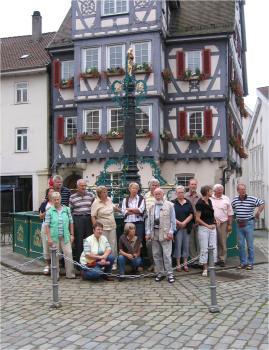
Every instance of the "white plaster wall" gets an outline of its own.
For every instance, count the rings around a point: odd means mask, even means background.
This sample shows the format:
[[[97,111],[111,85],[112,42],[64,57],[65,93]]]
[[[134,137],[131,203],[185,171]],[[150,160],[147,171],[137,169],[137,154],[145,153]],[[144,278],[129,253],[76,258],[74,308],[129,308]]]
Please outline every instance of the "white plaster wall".
[[[44,173],[47,178],[48,171],[48,83],[46,74],[30,75],[25,76],[11,77],[2,77],[1,96],[1,121],[2,125],[1,130],[1,176],[20,176],[24,175],[32,176],[33,180],[33,204],[35,210],[37,208],[41,198],[40,191],[44,193],[46,186],[44,188],[44,181],[40,181],[36,179],[38,172]],[[28,152],[24,153],[16,153],[16,144],[15,129],[19,127],[24,128],[28,128]],[[15,104],[15,82],[28,81],[29,103],[25,104]]]

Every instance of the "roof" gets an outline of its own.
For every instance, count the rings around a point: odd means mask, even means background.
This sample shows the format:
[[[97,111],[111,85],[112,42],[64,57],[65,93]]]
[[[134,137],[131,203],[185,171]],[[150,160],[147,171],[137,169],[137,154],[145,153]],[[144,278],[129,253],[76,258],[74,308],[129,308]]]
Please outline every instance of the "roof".
[[[48,48],[53,48],[66,46],[71,45],[73,44],[72,37],[72,15],[71,8],[70,8],[60,27],[55,36],[51,42],[48,46]]]
[[[258,88],[257,89],[265,98],[269,99],[269,86],[267,86]]]
[[[47,45],[51,41],[55,34],[55,32],[51,32],[47,33],[43,33],[41,39],[38,41],[32,41],[32,35],[1,38],[1,72],[4,72],[29,69],[45,67],[49,64],[50,60],[49,54],[46,50]]]
[[[235,19],[235,0],[216,0],[212,1],[202,0],[186,0],[184,1],[180,1],[180,5],[179,9],[171,11],[171,19],[169,31],[169,36],[181,36],[202,35],[207,34],[228,33],[234,31]]]

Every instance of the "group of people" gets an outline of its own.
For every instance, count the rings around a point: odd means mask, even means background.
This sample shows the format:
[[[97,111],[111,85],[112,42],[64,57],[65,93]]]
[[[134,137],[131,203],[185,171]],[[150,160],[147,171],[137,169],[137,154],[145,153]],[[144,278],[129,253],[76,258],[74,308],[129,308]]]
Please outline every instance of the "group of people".
[[[113,203],[105,186],[99,186],[96,191],[96,197],[86,189],[86,183],[83,179],[77,180],[77,191],[71,195],[70,190],[63,186],[63,178],[57,174],[53,179],[53,186],[46,191],[46,198],[40,207],[40,217],[43,221],[42,226],[42,239],[46,264],[44,271],[45,275],[50,273],[50,264],[49,247],[55,245],[67,258],[65,262],[66,277],[71,279],[76,277],[72,258],[76,261],[81,270],[82,279],[94,280],[102,278],[111,279],[110,273],[118,268],[120,281],[124,280],[127,263],[131,266],[134,273],[143,271],[144,259],[146,255],[150,263],[147,271],[155,271],[155,281],[159,282],[166,277],[169,283],[173,283],[175,279],[172,266],[172,256],[176,261],[176,270],[189,272],[188,259],[194,259],[199,257],[198,262],[203,268],[202,276],[207,276],[208,252],[208,246],[214,246],[214,261],[222,267],[226,266],[227,248],[226,243],[228,234],[232,231],[232,223],[234,215],[236,219],[240,261],[239,268],[253,269],[254,259],[254,247],[253,242],[254,220],[258,218],[264,207],[264,200],[246,195],[246,187],[243,183],[237,186],[238,195],[232,201],[225,195],[223,185],[201,186],[201,196],[197,191],[197,180],[192,178],[189,182],[189,190],[186,194],[184,186],[176,186],[175,199],[169,202],[157,179],[150,179],[149,184],[149,190],[143,197],[140,193],[140,185],[134,182],[129,184],[129,195],[123,199],[121,206]],[[121,213],[125,222],[124,231],[117,242],[115,212]],[[246,256],[245,241],[247,245],[248,254]]]

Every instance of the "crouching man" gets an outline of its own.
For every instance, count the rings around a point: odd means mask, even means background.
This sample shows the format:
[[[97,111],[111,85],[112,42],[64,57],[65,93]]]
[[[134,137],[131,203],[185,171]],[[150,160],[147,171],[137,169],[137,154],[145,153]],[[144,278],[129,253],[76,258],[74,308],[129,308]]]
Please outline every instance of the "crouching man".
[[[102,235],[103,231],[103,223],[96,222],[93,226],[93,234],[84,240],[84,249],[81,255],[80,261],[81,265],[83,265],[81,274],[83,279],[88,280],[97,280],[102,278],[107,280],[111,280],[113,279],[105,274],[107,273],[111,273],[113,264],[115,259],[111,252],[111,248],[109,243],[106,237]]]

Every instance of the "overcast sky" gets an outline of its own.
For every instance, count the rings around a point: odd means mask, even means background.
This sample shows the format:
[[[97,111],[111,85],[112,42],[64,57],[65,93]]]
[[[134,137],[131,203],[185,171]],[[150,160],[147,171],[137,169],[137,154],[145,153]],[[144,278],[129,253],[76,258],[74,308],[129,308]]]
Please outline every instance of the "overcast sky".
[[[268,26],[269,0],[246,0],[245,11],[247,39],[247,64],[248,76],[249,96],[245,99],[250,109],[254,108],[256,100],[256,87],[269,86],[269,61]],[[42,16],[42,24],[43,32],[57,31],[67,12],[71,4],[71,0],[2,0],[0,7],[0,37],[14,36],[31,34],[31,16],[35,10],[40,11]]]

